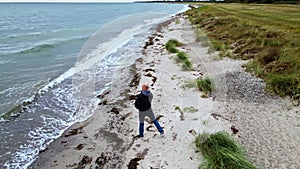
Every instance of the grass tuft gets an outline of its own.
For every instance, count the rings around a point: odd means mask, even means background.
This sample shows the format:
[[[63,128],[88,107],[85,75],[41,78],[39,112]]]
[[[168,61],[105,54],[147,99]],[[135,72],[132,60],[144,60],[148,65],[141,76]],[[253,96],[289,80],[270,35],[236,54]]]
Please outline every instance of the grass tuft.
[[[207,77],[208,78],[203,79],[199,79],[193,80],[186,82],[186,83],[183,87],[189,88],[193,88],[200,89],[198,90],[205,92],[203,93],[208,94],[212,92],[214,85],[213,87],[213,83],[211,79]]]
[[[184,45],[183,44],[175,39],[173,39],[169,40],[166,44],[166,49],[171,53],[175,53],[179,52],[179,50],[175,48],[180,46]]]
[[[176,63],[177,62],[181,62],[182,64],[182,68],[184,71],[188,71],[193,70],[193,68],[192,63],[188,60],[188,56],[187,53],[179,51],[176,47],[182,46],[184,44],[180,42],[175,39],[172,39],[168,41],[165,46],[166,46],[166,49],[171,53],[177,53]]]
[[[243,151],[239,145],[236,142],[228,133],[223,132],[219,132],[214,134],[210,135],[206,133],[199,135],[196,139],[195,144],[196,142],[196,147],[200,150],[204,157],[206,161],[206,162],[200,165],[199,168],[212,169],[242,169],[240,168],[247,169],[256,169],[256,167],[251,163],[247,160]]]
[[[189,71],[193,70],[192,63],[188,60],[184,60],[182,65],[182,69],[185,71]]]
[[[192,64],[188,59],[188,57],[187,53],[183,52],[178,52],[177,55],[179,61],[182,62],[182,69],[186,71],[189,71],[193,69]]]
[[[178,52],[177,55],[178,58],[183,61],[188,59],[188,57],[187,53],[183,52]]]
[[[213,83],[211,79],[210,78],[207,78],[203,79],[197,79],[197,86],[200,91],[202,91],[207,94],[207,93],[211,93],[213,89]]]

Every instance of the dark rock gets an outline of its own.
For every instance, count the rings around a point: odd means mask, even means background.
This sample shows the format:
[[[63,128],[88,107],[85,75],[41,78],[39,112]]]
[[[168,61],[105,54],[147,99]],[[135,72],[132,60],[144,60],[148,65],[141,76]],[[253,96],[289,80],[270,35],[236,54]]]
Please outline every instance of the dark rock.
[[[236,126],[231,126],[231,132],[232,130],[233,134],[237,134],[239,130],[234,127]]]

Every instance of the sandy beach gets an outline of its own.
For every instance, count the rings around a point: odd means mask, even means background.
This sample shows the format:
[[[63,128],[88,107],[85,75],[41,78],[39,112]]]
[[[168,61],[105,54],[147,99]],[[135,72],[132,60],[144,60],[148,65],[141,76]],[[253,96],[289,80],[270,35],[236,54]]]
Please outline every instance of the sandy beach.
[[[118,70],[113,76],[114,81],[109,89],[99,96],[99,105],[92,117],[85,121],[72,126],[59,138],[55,140],[44,150],[40,153],[38,158],[29,168],[57,169],[66,168],[119,168],[184,169],[195,169],[203,162],[203,158],[193,143],[197,135],[204,132],[209,133],[224,131],[231,133],[244,148],[251,161],[260,168],[300,168],[300,150],[299,141],[300,114],[298,106],[287,98],[282,98],[268,94],[264,89],[265,85],[263,81],[244,71],[242,65],[247,61],[234,60],[227,58],[221,59],[207,47],[202,46],[200,42],[195,42],[195,34],[193,28],[188,19],[181,15],[179,15],[157,26],[156,30],[144,47],[142,56],[132,65]],[[145,138],[134,138],[138,133],[138,112],[134,106],[135,95],[139,93],[143,83],[149,83],[154,96],[152,105],[155,115],[166,132],[163,138],[149,120],[145,121]],[[185,44],[178,50],[187,52],[195,70],[189,71],[183,71],[180,65],[175,60],[176,54],[169,53],[165,48],[165,43],[171,39],[176,39]],[[203,93],[194,88],[189,88],[185,85],[195,79],[209,77],[214,81],[215,89],[212,94],[205,98]]]

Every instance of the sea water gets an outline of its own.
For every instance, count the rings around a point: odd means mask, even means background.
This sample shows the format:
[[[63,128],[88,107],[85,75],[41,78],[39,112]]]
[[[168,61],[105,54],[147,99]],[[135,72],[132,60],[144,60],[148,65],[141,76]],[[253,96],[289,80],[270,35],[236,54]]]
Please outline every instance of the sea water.
[[[98,101],[96,96],[106,89],[114,79],[112,75],[115,70],[130,65],[138,58],[142,56],[141,50],[148,37],[153,31],[155,25],[184,9],[186,6],[178,4],[132,3],[116,3],[81,4],[48,3],[0,3],[0,117],[0,168],[26,168],[37,158],[39,151],[45,149],[49,143],[62,134],[64,130],[76,122],[84,120],[92,115],[92,110],[96,108]]]

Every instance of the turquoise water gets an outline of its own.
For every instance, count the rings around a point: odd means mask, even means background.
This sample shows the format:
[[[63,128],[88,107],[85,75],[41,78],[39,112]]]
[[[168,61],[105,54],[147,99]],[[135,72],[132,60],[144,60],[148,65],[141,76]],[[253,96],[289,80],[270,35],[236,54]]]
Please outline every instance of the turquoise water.
[[[26,168],[37,156],[39,150],[43,149],[55,138],[59,137],[64,130],[76,121],[86,118],[91,115],[83,112],[96,106],[96,100],[92,101],[102,90],[109,86],[111,79],[108,75],[118,68],[118,64],[130,64],[137,58],[141,56],[140,51],[146,40],[153,30],[153,26],[172,14],[176,13],[184,8],[184,5],[172,4],[148,4],[140,3],[118,4],[0,4],[0,118],[0,168]],[[89,73],[94,75],[94,90],[83,98],[74,97],[74,91],[83,89],[75,87],[81,81],[86,81],[80,74],[74,79],[74,72],[79,71],[80,67],[76,68],[75,63],[84,65]],[[78,105],[85,99],[89,100],[86,108],[78,109]],[[84,62],[79,56],[88,56],[91,62]],[[127,30],[126,37],[121,33]],[[94,34],[94,39],[89,37]],[[100,29],[97,34],[93,33]]]

